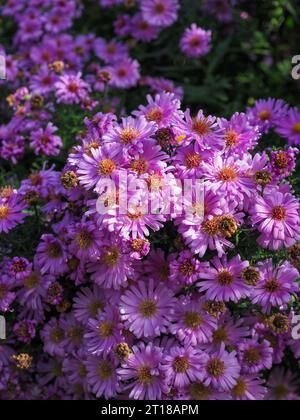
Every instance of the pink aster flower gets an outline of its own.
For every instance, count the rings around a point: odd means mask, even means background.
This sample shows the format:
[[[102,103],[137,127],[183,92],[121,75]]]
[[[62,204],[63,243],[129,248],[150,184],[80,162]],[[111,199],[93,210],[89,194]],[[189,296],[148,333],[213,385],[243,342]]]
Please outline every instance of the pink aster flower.
[[[300,205],[297,199],[289,192],[282,192],[274,190],[262,197],[258,196],[252,209],[250,209],[252,223],[257,226],[257,228],[261,235],[258,239],[258,243],[263,247],[273,250],[277,250],[283,247],[292,247],[300,237],[300,219],[299,217]]]
[[[184,34],[180,42],[180,46],[183,53],[192,58],[198,58],[202,56],[207,54],[210,50],[211,46],[210,45],[212,35],[212,31],[206,31],[195,24],[192,24],[191,27],[186,29]]]
[[[223,257],[222,260],[216,257],[212,261],[213,267],[209,268],[202,273],[201,274],[201,278],[206,280],[199,282],[198,286],[201,292],[206,292],[206,299],[226,302],[231,301],[236,302],[250,295],[250,287],[246,285],[242,275],[243,270],[249,266],[248,261],[242,261],[240,256],[238,254],[237,256],[228,261],[226,257]]]
[[[63,145],[62,141],[60,137],[54,134],[58,129],[52,123],[48,123],[47,127],[45,129],[41,128],[36,131],[32,131],[30,138],[30,146],[34,151],[36,155],[54,156],[58,155]]]
[[[74,254],[79,258],[89,258],[93,261],[98,257],[101,246],[101,242],[102,236],[98,229],[92,221],[87,221],[85,222],[81,222],[69,227],[69,236],[72,241],[70,245],[70,252]]]
[[[254,107],[247,110],[247,114],[249,118],[250,123],[254,126],[258,126],[261,132],[265,133],[269,132],[270,128],[274,128],[275,126],[281,118],[286,116],[288,110],[288,106],[284,101],[270,98],[266,100],[262,99],[256,101]]]
[[[129,396],[130,399],[139,400],[159,400],[162,398],[162,394],[167,392],[167,388],[164,382],[164,373],[161,366],[163,355],[162,350],[151,343],[147,344],[147,346],[142,342],[137,346],[133,346],[132,352],[118,371],[119,378],[126,383],[125,389],[131,389]]]
[[[144,19],[152,25],[164,27],[169,26],[176,21],[177,17],[177,13],[179,8],[179,4],[178,0],[141,0],[141,9]]]
[[[89,85],[81,78],[81,72],[76,75],[68,74],[61,76],[59,80],[55,84],[56,93],[57,101],[64,104],[78,104],[88,98],[88,93],[90,89]]]
[[[269,167],[272,173],[280,180],[289,177],[296,167],[296,158],[299,152],[299,149],[290,147],[286,150],[272,151],[271,156]]]
[[[0,199],[0,232],[9,233],[7,232],[15,227],[19,224],[23,223],[23,221],[26,216],[23,212],[27,207],[26,203],[19,198],[21,197],[17,194],[13,194],[7,199]]]
[[[299,277],[299,273],[290,263],[286,262],[277,267],[274,267],[272,259],[270,259],[265,262],[261,262],[258,267],[260,271],[260,279],[257,285],[253,291],[251,299],[253,304],[259,305],[263,308],[264,312],[269,313],[273,307],[281,307],[286,308],[288,303],[291,301],[292,296],[295,292],[299,292],[300,289],[297,283]]]
[[[139,338],[142,337],[153,338],[163,333],[167,332],[168,327],[172,321],[174,309],[175,301],[172,291],[162,284],[155,285],[153,280],[151,278],[148,283],[141,281],[129,288],[121,298],[120,303],[120,310],[122,319],[125,323],[126,327]]]
[[[137,60],[133,60],[128,58],[113,64],[111,68],[112,79],[110,83],[114,87],[122,89],[128,89],[136,86],[140,77],[140,65]]]
[[[276,132],[286,138],[287,138],[289,145],[300,146],[300,110],[297,108],[291,108],[287,113],[287,115],[283,115],[281,118],[276,121]]]
[[[107,42],[103,38],[98,38],[94,44],[95,55],[109,64],[116,63],[128,58],[128,47],[124,44],[121,43],[114,40]]]
[[[180,102],[173,93],[162,92],[164,93],[155,95],[154,99],[151,95],[147,96],[148,105],[144,106],[142,104],[139,108],[139,110],[134,112],[134,115],[139,116],[144,116],[147,121],[151,121],[156,123],[159,128],[164,127],[170,126],[173,122],[182,117],[182,111],[180,111]]]
[[[202,381],[204,377],[203,365],[205,360],[205,357],[202,352],[191,347],[186,347],[172,346],[165,356],[162,364],[162,368],[165,373],[167,383],[172,388],[181,389],[193,382]]]
[[[177,283],[177,282],[183,286],[187,285],[191,285],[198,280],[202,272],[207,269],[208,263],[202,263],[192,256],[194,255],[188,250],[180,253],[179,258],[173,261],[170,265],[170,278],[169,276],[170,281]]]
[[[198,179],[203,177],[204,170],[203,167],[203,163],[208,162],[213,158],[213,152],[210,150],[200,149],[198,144],[189,144],[191,145],[178,147],[172,159],[179,176],[188,179],[194,178]]]
[[[204,311],[202,300],[182,297],[177,303],[175,307],[174,318],[175,323],[171,324],[169,328],[170,332],[175,335],[178,339],[180,341],[186,345],[190,345],[195,346],[211,342],[213,334],[217,326],[216,319]]]

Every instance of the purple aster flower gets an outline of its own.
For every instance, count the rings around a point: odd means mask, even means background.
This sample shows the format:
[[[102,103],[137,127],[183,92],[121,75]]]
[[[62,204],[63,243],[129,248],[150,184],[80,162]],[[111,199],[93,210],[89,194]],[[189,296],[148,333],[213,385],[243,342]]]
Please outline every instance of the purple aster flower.
[[[127,58],[114,64],[111,68],[112,79],[110,83],[114,87],[122,89],[128,89],[136,86],[140,78],[140,65],[138,61]]]
[[[84,258],[89,258],[93,261],[98,257],[102,242],[102,235],[92,221],[83,222],[74,225],[69,227],[69,236],[72,241],[70,248],[70,252],[76,255],[79,259]]]
[[[226,23],[232,22],[231,21],[233,17],[232,11],[233,7],[237,2],[237,0],[205,0],[203,6],[203,10],[208,12],[212,14],[215,18],[221,22]]]
[[[179,8],[179,4],[178,0],[141,0],[141,9],[144,19],[152,25],[164,27],[169,26],[176,21],[177,17],[177,13]]]
[[[102,355],[101,357],[89,356],[85,364],[87,372],[87,381],[93,393],[98,398],[103,397],[107,399],[115,397],[117,393],[121,391],[117,373],[117,364],[115,359],[111,357],[107,357]]]
[[[79,290],[76,295],[74,299],[73,307],[75,316],[78,322],[82,323],[86,325],[90,318],[96,318],[97,314],[105,309],[108,301],[112,303],[116,299],[112,299],[112,293],[101,288],[94,284],[92,288],[85,287]],[[118,293],[116,296],[118,297]]]
[[[85,353],[82,349],[77,352],[74,352],[70,355],[64,359],[62,369],[64,374],[67,378],[69,383],[72,387],[72,394],[76,395],[79,394],[77,398],[74,395],[74,399],[79,399],[90,400],[90,392],[89,386],[87,380],[87,375],[88,373],[86,365],[87,363],[87,358]]]
[[[197,144],[191,144],[184,147],[178,147],[173,158],[173,162],[177,171],[179,176],[188,179],[194,178],[199,179],[203,176],[203,163],[208,162],[213,158],[213,152],[210,150],[200,149]]]
[[[176,336],[178,340],[188,346],[190,345],[194,346],[211,342],[213,334],[217,327],[216,319],[203,310],[203,304],[202,300],[183,297],[176,303],[174,314],[174,319],[175,323],[171,324],[169,328],[170,332]]]
[[[248,339],[244,340],[239,344],[238,355],[239,361],[241,365],[242,372],[248,374],[256,374],[263,370],[271,369],[273,360],[273,350],[270,345],[269,341],[263,340],[262,342],[258,341],[258,337],[254,337],[253,339]]]
[[[183,285],[191,285],[198,280],[201,275],[200,273],[204,271],[204,270],[208,268],[208,263],[201,263],[195,258],[193,258],[193,254],[189,251],[183,251],[179,256],[179,258],[173,261],[170,265],[170,278],[169,276],[170,281],[177,282]]]
[[[50,71],[48,66],[46,65],[42,65],[39,71],[36,75],[34,75],[30,81],[30,88],[31,90],[34,94],[47,95],[51,93],[54,90],[55,84],[58,80],[58,76]]]
[[[115,143],[109,143],[102,146],[98,148],[92,148],[90,153],[85,153],[79,163],[78,168],[78,178],[80,182],[86,189],[90,189],[94,187],[101,178],[109,177],[113,175],[119,170],[122,163],[122,150],[119,144]]]
[[[152,338],[166,332],[168,327],[172,321],[173,317],[175,301],[172,291],[161,283],[156,286],[151,278],[148,282],[140,281],[132,286],[121,296],[120,303],[120,311],[122,319],[125,323],[126,327],[139,338],[143,337]]]
[[[182,396],[182,399],[186,400],[201,401],[222,401],[231,400],[229,394],[223,391],[219,391],[214,388],[210,386],[206,386],[201,382],[194,382],[186,387]]]
[[[259,263],[258,267],[260,271],[260,279],[253,291],[251,298],[253,304],[257,304],[261,306],[265,312],[269,313],[273,307],[287,307],[287,305],[291,300],[294,293],[300,291],[297,281],[299,277],[299,273],[290,263],[286,262],[277,267],[274,267],[272,259],[268,259],[267,261]]]
[[[18,322],[14,325],[13,330],[19,341],[25,344],[28,344],[35,338],[36,334],[36,329],[37,323],[33,320],[23,320]]]
[[[239,344],[243,339],[247,338],[250,334],[250,330],[248,326],[244,324],[244,320],[243,318],[236,320],[228,313],[224,314],[226,315],[222,315],[218,321],[217,328],[213,333],[212,340],[212,345],[208,345],[215,350],[223,343],[225,344],[226,348],[230,348],[237,349]]]
[[[193,382],[202,381],[204,377],[204,373],[203,366],[205,361],[205,357],[202,352],[191,347],[184,347],[174,346],[170,350],[164,357],[162,364],[162,369],[165,373],[166,381],[170,388],[181,389]]]
[[[54,281],[54,277],[51,275],[43,275],[38,271],[34,271],[22,280],[22,289],[19,290],[18,293],[19,302],[23,305],[28,309],[39,312],[43,312],[45,303],[44,300],[47,294],[47,291],[50,285]]]
[[[59,80],[55,84],[57,100],[59,103],[68,104],[78,104],[84,100],[88,99],[88,93],[90,89],[89,85],[84,81],[83,81],[81,77],[81,72],[76,75],[71,75],[73,74],[65,75],[61,76]]]
[[[269,167],[271,172],[280,180],[284,179],[289,177],[296,167],[296,157],[300,151],[296,148],[289,147],[287,150],[272,151],[271,156]]]
[[[16,297],[16,292],[15,294],[12,290],[15,288],[15,284],[14,279],[5,274],[1,274],[3,275],[0,275],[0,311],[5,312],[9,311],[10,307],[11,303],[12,304]]]
[[[212,386],[217,389],[223,391],[231,391],[237,383],[240,373],[241,369],[237,359],[235,351],[228,353],[225,349],[224,343],[218,351],[210,355],[206,355],[207,359],[204,366],[205,370],[205,375],[204,386]]]
[[[48,288],[46,298],[45,297],[46,302],[52,305],[58,305],[62,302],[64,294],[64,289],[62,285],[58,282],[53,282]]]
[[[113,237],[108,240],[103,240],[101,245],[100,254],[98,261],[88,266],[88,271],[92,273],[91,279],[97,284],[107,289],[119,289],[122,287],[126,287],[128,279],[132,278],[134,274],[133,270],[132,261],[129,254],[129,250],[125,243],[121,240]]]
[[[38,245],[35,258],[37,264],[42,274],[49,273],[55,275],[61,275],[65,273],[68,269],[67,264],[67,257],[66,247],[61,240],[50,234],[44,234],[41,238],[41,243]]]
[[[268,133],[270,129],[274,127],[280,121],[282,117],[285,117],[288,111],[288,106],[284,101],[270,98],[266,100],[257,100],[254,107],[247,110],[248,115],[250,123],[254,126],[258,126],[261,132]]]
[[[32,263],[31,263],[25,258],[19,257],[15,257],[9,261],[7,267],[10,274],[10,275],[18,281],[20,281],[27,277],[32,271]]]
[[[0,233],[5,232],[3,233],[8,233],[8,231],[12,229],[19,224],[24,222],[23,221],[26,216],[23,212],[27,207],[26,203],[20,200],[20,196],[17,194],[13,194],[7,199],[0,199]]]
[[[44,129],[41,128],[36,131],[33,131],[30,136],[30,146],[34,151],[36,155],[55,156],[59,154],[60,150],[63,145],[62,141],[60,137],[54,134],[58,129],[52,123],[48,123],[47,127]]]
[[[167,393],[167,388],[164,382],[164,375],[161,364],[163,357],[162,350],[150,343],[145,346],[145,344],[141,342],[138,346],[133,346],[132,352],[117,372],[122,381],[130,381],[128,385],[125,385],[125,389],[131,389],[129,396],[130,399],[138,400],[160,400],[164,392]]]
[[[242,277],[243,270],[249,266],[249,261],[242,261],[240,256],[238,255],[229,260],[224,256],[221,261],[217,256],[212,261],[212,267],[207,269],[201,274],[201,278],[206,280],[199,282],[198,286],[201,292],[206,292],[206,299],[226,302],[230,301],[237,302],[240,300],[249,296],[251,290]]]
[[[261,234],[258,240],[258,242],[262,247],[277,251],[280,248],[293,246],[300,237],[300,221],[299,217],[300,205],[298,200],[289,192],[282,192],[274,190],[262,197],[258,196],[256,202],[251,210],[252,217],[251,218],[253,224],[256,225],[258,230]]]
[[[268,389],[268,393],[266,397],[267,400],[300,400],[299,389],[300,383],[298,374],[291,371],[287,371],[284,367],[275,367],[271,373],[267,383]]]
[[[116,63],[128,58],[128,48],[126,45],[121,43],[114,40],[107,42],[103,38],[98,38],[94,44],[95,55],[104,61],[109,64]]]
[[[100,5],[103,7],[111,7],[122,3],[123,0],[100,0]]]
[[[207,54],[210,50],[211,46],[210,45],[212,35],[212,31],[206,31],[195,24],[192,24],[191,27],[186,29],[184,34],[180,42],[180,46],[183,53],[192,58],[198,58],[202,56]]]
[[[115,345],[124,341],[121,330],[122,330],[122,326],[120,320],[118,308],[112,307],[107,307],[102,313],[98,313],[97,317],[94,319],[90,319],[88,323],[88,332],[84,335],[88,352],[93,355],[109,354],[109,353]]]
[[[134,15],[130,22],[129,31],[131,33],[132,37],[138,40],[145,42],[149,42],[157,38],[158,35],[160,31],[160,28],[156,26],[152,25],[145,19],[144,19],[142,14],[140,13],[136,13],[138,14]]]
[[[147,96],[148,105],[144,106],[142,104],[139,108],[139,110],[134,112],[134,115],[139,116],[144,116],[147,121],[155,122],[159,128],[170,126],[177,119],[181,118],[182,114],[182,111],[180,111],[180,102],[173,93],[163,92],[163,93],[155,95],[154,99],[151,95]]]
[[[290,145],[300,146],[300,110],[297,108],[291,108],[287,113],[287,115],[282,115],[281,118],[276,121],[276,132],[284,137],[288,139],[289,146]]]
[[[238,401],[257,401],[264,400],[266,395],[267,389],[264,385],[265,383],[262,379],[258,378],[254,375],[244,375],[237,378],[237,383],[232,390],[231,393],[233,400]]]
[[[65,353],[65,332],[60,323],[56,318],[52,318],[47,324],[45,324],[40,334],[42,340],[44,344],[44,351],[52,356],[64,357]]]

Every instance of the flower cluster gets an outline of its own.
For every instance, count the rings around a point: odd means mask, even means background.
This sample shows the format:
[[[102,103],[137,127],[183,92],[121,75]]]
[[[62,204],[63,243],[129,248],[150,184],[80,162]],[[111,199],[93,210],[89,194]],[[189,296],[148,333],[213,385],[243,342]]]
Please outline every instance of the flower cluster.
[[[5,185],[0,191],[0,235],[4,238],[25,226],[28,219],[39,217],[44,223],[31,258],[8,248],[0,264],[0,313],[7,321],[7,338],[0,341],[0,399],[53,399],[246,400],[299,400],[299,378],[300,342],[294,336],[300,290],[300,204],[290,179],[296,169],[300,134],[300,111],[277,99],[258,100],[252,108],[234,114],[228,119],[186,109],[181,102],[182,90],[167,80],[141,76],[141,64],[130,56],[129,44],[118,39],[129,36],[138,41],[149,42],[176,21],[180,8],[179,0],[140,0],[133,13],[119,14],[114,23],[117,38],[108,41],[90,34],[73,37],[67,31],[84,10],[75,0],[20,0],[3,6],[3,16],[14,16],[18,26],[14,44],[19,45],[19,54],[8,56],[7,78],[13,88],[8,100],[12,113],[10,121],[0,127],[0,157],[14,165],[32,151],[37,157],[57,157],[63,151],[68,157],[54,166],[44,161],[17,186]],[[213,33],[192,24],[182,36],[180,47],[186,56],[195,59],[209,53]],[[116,92],[104,111],[106,92],[132,88],[139,84],[150,87],[153,92],[132,113],[123,109]],[[83,129],[73,134],[76,141],[69,150],[63,150],[63,127],[58,123],[60,114],[74,109],[84,111]],[[216,12],[219,2],[207,0],[202,8],[229,22],[235,1],[222,1],[223,9]],[[269,150],[263,146],[267,133],[280,136],[282,147]],[[102,8],[121,6],[122,0],[99,0]],[[249,251],[248,242],[258,250],[254,256]]]

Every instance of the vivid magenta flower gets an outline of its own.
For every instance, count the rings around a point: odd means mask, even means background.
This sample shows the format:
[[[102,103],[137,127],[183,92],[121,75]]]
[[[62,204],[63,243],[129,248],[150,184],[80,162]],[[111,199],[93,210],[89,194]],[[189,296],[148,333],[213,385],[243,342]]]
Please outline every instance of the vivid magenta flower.
[[[300,146],[300,110],[297,108],[293,108],[288,111],[287,115],[284,116],[276,122],[276,132],[278,133],[287,139],[290,146]]]
[[[274,128],[278,122],[281,118],[285,117],[288,111],[288,106],[284,101],[270,98],[266,100],[262,99],[255,102],[255,106],[253,108],[249,108],[247,112],[250,121],[253,126],[258,126],[261,132],[265,133],[269,132],[270,128]]]
[[[238,254],[237,256],[228,261],[227,257],[223,257],[222,260],[216,257],[212,260],[213,267],[207,269],[202,273],[200,277],[205,280],[198,283],[198,286],[201,292],[205,292],[207,300],[214,300],[224,302],[232,301],[237,302],[242,299],[248,297],[250,293],[251,288],[247,285],[242,277],[243,270],[249,266],[248,261],[242,261],[240,256]]]
[[[296,158],[299,152],[299,149],[290,147],[286,150],[272,151],[270,164],[269,166],[271,171],[277,178],[281,180],[281,179],[288,178],[295,169],[296,167]]]
[[[277,250],[283,247],[292,247],[300,237],[300,217],[299,219],[300,206],[299,201],[289,192],[282,192],[274,190],[261,197],[258,196],[252,210],[250,208],[252,224],[257,225],[257,229],[261,234],[257,242],[263,247],[273,250]]]
[[[78,104],[88,98],[88,93],[90,89],[89,85],[81,78],[81,72],[76,75],[71,75],[73,74],[65,75],[61,76],[59,80],[57,81],[55,85],[57,101],[64,104]]]
[[[207,54],[210,50],[211,46],[210,45],[212,35],[212,31],[206,31],[195,24],[192,24],[191,27],[186,29],[180,43],[181,50],[189,57],[194,58],[198,58],[202,56]]]
[[[290,263],[286,262],[277,267],[274,268],[272,258],[264,262],[259,263],[260,279],[257,285],[253,291],[251,299],[253,304],[256,304],[261,306],[264,312],[269,313],[273,307],[287,307],[287,304],[291,301],[292,295],[300,290],[297,281],[299,277],[299,273]]]
[[[116,63],[111,67],[111,72],[112,76],[111,85],[117,88],[124,89],[128,89],[136,86],[140,78],[140,65],[137,60],[133,60],[128,58]]]
[[[134,38],[141,41],[145,42],[149,42],[157,38],[160,31],[160,28],[156,26],[152,25],[145,19],[144,19],[142,14],[141,13],[137,13],[137,14],[133,16],[129,25],[129,31],[133,37]]]
[[[122,319],[125,323],[126,327],[139,338],[142,337],[153,338],[163,333],[167,332],[168,327],[172,321],[173,317],[175,301],[173,294],[173,292],[162,284],[155,285],[153,280],[151,278],[149,282],[139,281],[137,284],[130,287],[121,298],[120,305],[120,310]]]
[[[173,261],[170,266],[170,278],[169,276],[170,281],[181,284],[182,286],[187,285],[191,285],[198,280],[204,270],[207,269],[208,263],[202,263],[192,256],[194,255],[189,251],[183,251],[179,256],[179,258]]]
[[[265,340],[259,343],[258,337],[254,337],[253,339],[247,339],[243,341],[239,344],[238,355],[239,361],[241,365],[242,372],[246,374],[256,374],[263,370],[269,369],[272,367],[273,357],[273,350],[269,342]]]
[[[128,49],[126,45],[121,43],[114,40],[107,42],[103,38],[99,38],[95,41],[94,46],[95,54],[104,61],[109,64],[118,62],[128,58]]]
[[[118,369],[118,374],[121,380],[129,384],[124,387],[131,390],[129,396],[130,399],[138,400],[160,400],[163,392],[167,392],[167,388],[164,382],[164,373],[162,369],[161,363],[163,359],[163,355],[162,350],[151,343],[147,344],[147,346],[142,342],[137,346],[133,346],[132,353],[122,365],[122,368]]]
[[[178,0],[141,0],[141,9],[144,19],[152,25],[161,27],[170,26],[177,18],[177,13],[179,8],[179,4]]]

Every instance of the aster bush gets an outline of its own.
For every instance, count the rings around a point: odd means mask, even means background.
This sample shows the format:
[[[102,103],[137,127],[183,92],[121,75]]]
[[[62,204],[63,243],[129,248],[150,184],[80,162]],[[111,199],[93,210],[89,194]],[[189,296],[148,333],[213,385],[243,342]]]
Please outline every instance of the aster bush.
[[[0,399],[44,400],[53,399],[84,400],[300,400],[300,329],[298,323],[300,312],[300,187],[299,176],[300,110],[297,98],[299,83],[291,77],[291,57],[297,53],[300,9],[297,1],[271,0],[264,2],[241,0],[81,0],[7,0],[0,9],[0,56],[5,58],[6,70],[0,85]]]

